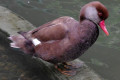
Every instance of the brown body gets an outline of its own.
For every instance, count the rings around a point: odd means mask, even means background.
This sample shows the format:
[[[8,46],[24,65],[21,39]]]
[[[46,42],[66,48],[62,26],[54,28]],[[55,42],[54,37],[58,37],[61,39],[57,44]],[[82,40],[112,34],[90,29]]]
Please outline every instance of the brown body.
[[[33,36],[43,42],[42,43],[42,44],[35,47],[35,52],[38,56],[38,57],[42,58],[42,59],[53,63],[57,63],[69,61],[77,58],[82,54],[83,54],[85,50],[89,48],[96,40],[98,36],[99,33],[98,28],[94,23],[88,20],[83,21],[81,24],[77,21],[74,19],[70,17],[62,17],[55,20],[42,26],[40,26],[41,29],[39,29],[39,28],[33,31]],[[44,29],[46,28],[51,28],[49,29]],[[45,28],[41,28],[41,27],[45,26],[43,27]],[[97,31],[97,35],[96,33]],[[92,36],[92,40],[91,38]]]

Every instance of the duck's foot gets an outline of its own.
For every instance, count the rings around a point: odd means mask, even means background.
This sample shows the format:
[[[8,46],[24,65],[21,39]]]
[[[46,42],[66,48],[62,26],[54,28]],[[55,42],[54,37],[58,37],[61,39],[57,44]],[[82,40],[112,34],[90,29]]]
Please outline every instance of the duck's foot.
[[[81,62],[67,62],[69,63],[63,62],[65,63],[55,65],[55,68],[63,74],[68,76],[72,76],[76,74],[77,73],[77,69],[83,65],[83,63]]]
[[[57,65],[55,65],[55,67],[58,71],[67,76],[72,76],[76,74],[76,70],[68,69],[62,67],[62,68]]]

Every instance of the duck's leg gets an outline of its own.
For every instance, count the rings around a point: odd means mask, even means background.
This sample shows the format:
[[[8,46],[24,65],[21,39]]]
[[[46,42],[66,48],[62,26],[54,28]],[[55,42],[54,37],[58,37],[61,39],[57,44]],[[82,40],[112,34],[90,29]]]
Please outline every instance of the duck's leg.
[[[63,66],[61,68],[61,65],[55,65],[55,68],[60,72],[65,75],[70,76],[72,76],[76,74],[76,70],[70,69],[68,69]]]
[[[79,69],[82,65],[83,67],[83,62],[78,60],[73,60],[75,61],[68,62],[64,62],[60,64],[56,64],[55,66],[56,70],[57,68],[59,72],[60,71],[63,75],[64,74],[68,76],[72,76],[75,75],[78,70],[78,67]]]

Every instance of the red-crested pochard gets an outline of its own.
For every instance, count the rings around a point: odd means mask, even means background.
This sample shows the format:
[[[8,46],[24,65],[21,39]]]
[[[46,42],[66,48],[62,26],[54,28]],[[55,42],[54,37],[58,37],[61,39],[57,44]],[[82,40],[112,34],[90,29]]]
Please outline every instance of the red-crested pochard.
[[[9,39],[13,41],[10,45],[14,48],[18,48],[22,49],[25,53],[29,54],[34,55],[44,60],[54,64],[56,65],[59,63],[63,63],[66,65],[65,63],[73,60],[77,58],[83,54],[89,47],[93,45],[96,40],[97,40],[99,33],[98,24],[107,36],[109,35],[105,25],[104,20],[108,18],[108,11],[104,5],[97,1],[92,1],[94,2],[91,2],[82,7],[82,8],[80,11],[80,21],[78,21],[73,18],[68,16],[64,16],[56,19],[45,24],[33,30],[26,32],[17,32],[20,34],[10,36]]]

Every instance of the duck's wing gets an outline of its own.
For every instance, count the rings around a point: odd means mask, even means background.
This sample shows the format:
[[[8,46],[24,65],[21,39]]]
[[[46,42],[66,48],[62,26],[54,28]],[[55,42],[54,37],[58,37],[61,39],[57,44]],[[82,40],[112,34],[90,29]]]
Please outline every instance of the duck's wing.
[[[71,17],[62,17],[60,18],[59,18],[53,21],[47,23],[34,30],[33,30],[31,34],[32,34],[32,37],[36,38],[44,42],[46,41],[55,40],[60,40],[66,37],[68,32],[69,32],[69,26],[67,25],[68,23],[69,21],[70,23]]]

